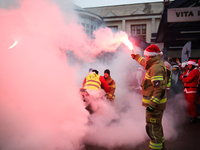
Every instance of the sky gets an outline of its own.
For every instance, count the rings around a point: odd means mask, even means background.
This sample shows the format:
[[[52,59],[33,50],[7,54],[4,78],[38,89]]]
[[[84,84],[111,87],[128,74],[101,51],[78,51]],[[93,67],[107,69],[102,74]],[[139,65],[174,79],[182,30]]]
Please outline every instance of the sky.
[[[145,108],[141,103],[142,95],[137,93],[129,88],[130,83],[137,83],[136,70],[138,66],[137,62],[132,59],[130,49],[123,43],[128,40],[128,35],[123,31],[114,33],[108,28],[100,28],[93,33],[96,38],[90,39],[85,33],[81,25],[77,24],[78,16],[69,6],[67,11],[63,12],[60,7],[65,2],[66,5],[72,1],[55,0],[25,0],[18,3],[20,0],[1,0],[0,15],[1,28],[0,29],[0,90],[0,149],[3,150],[67,150],[81,150],[85,144],[89,144],[107,147],[109,149],[117,147],[126,146],[134,147],[149,139],[145,130]],[[95,93],[90,93],[91,97],[90,101],[96,112],[92,115],[85,109],[85,105],[79,92],[84,79],[88,74],[89,68],[97,69],[102,76],[104,71],[107,67],[111,72],[111,76],[116,82],[115,100],[113,104],[104,97],[105,93],[102,89]],[[180,131],[179,127],[185,120],[185,103],[183,102],[184,94],[174,96],[174,100],[168,101],[168,105],[163,118],[164,131],[166,140],[176,138]],[[141,54],[142,50],[139,47],[133,46],[135,52]],[[112,53],[104,58],[105,51]],[[17,4],[18,7],[12,7]]]
[[[139,3],[154,2],[160,2],[163,0],[97,0],[99,1],[95,0],[74,0],[74,3],[83,8],[88,7],[95,7],[102,6],[117,5],[130,4]]]

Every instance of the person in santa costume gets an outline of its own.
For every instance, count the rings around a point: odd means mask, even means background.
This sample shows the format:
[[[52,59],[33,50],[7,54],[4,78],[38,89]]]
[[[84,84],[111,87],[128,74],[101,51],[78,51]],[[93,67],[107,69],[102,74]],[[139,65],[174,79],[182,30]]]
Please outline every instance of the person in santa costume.
[[[180,76],[180,79],[183,81],[184,89],[185,98],[188,103],[187,110],[188,115],[192,118],[190,118],[190,123],[194,123],[196,119],[197,115],[196,107],[195,102],[197,95],[199,74],[199,71],[196,66],[196,60],[189,60],[188,63],[189,70],[187,70],[184,74]]]
[[[199,106],[198,104],[199,108],[200,111],[200,59],[198,59],[198,66],[197,67],[199,71],[199,75],[198,86],[198,96]],[[200,113],[199,111],[198,118],[199,120],[200,118]]]

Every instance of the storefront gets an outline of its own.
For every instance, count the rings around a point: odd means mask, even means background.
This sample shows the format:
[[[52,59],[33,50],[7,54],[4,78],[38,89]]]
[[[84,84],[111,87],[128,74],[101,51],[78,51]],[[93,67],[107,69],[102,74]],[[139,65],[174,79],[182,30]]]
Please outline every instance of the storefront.
[[[156,43],[164,43],[164,49],[165,49],[167,53],[167,57],[177,58],[181,58],[182,50],[185,44],[191,41],[191,58],[197,59],[200,58],[200,1],[198,0],[178,0],[170,2],[169,0],[164,0],[164,8],[163,12],[158,31],[156,37]]]

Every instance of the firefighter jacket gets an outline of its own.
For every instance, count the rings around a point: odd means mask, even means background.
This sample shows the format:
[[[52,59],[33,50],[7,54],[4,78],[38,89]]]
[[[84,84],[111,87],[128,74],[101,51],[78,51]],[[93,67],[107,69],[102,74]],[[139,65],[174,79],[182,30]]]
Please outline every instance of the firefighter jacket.
[[[109,87],[108,99],[109,98],[112,102],[114,100],[115,96],[114,94],[115,92],[116,87],[115,82],[111,77],[109,74],[108,78],[105,79]]]
[[[152,107],[160,110],[164,110],[166,105],[167,97],[166,99],[167,80],[167,72],[166,68],[164,64],[161,60],[160,55],[158,55],[154,57],[147,61],[146,60],[145,58],[138,54],[136,54],[135,60],[140,64],[145,67],[146,73],[144,78],[142,82],[142,90],[143,100],[142,105],[146,107],[149,105]]]
[[[171,80],[172,72],[168,70],[167,71],[167,91],[169,91],[171,86]]]
[[[184,88],[184,92],[189,93],[197,93],[197,89],[199,76],[199,70],[196,68],[195,68],[191,70],[187,70],[184,74],[180,76],[180,78],[183,82]]]
[[[101,85],[103,86],[106,93],[110,92],[109,91],[109,87],[103,76],[97,75],[96,73],[92,72],[84,79],[83,84],[83,88],[85,89],[89,89],[94,90],[101,89]]]

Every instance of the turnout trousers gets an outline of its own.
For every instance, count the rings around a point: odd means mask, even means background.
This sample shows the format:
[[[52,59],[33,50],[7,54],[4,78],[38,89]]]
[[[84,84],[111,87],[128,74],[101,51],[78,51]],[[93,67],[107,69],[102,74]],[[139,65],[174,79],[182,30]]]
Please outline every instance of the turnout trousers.
[[[153,113],[146,112],[146,131],[149,137],[150,137],[150,141],[149,148],[151,150],[165,150],[165,141],[164,137],[162,124],[163,110],[159,110],[155,109]]]

